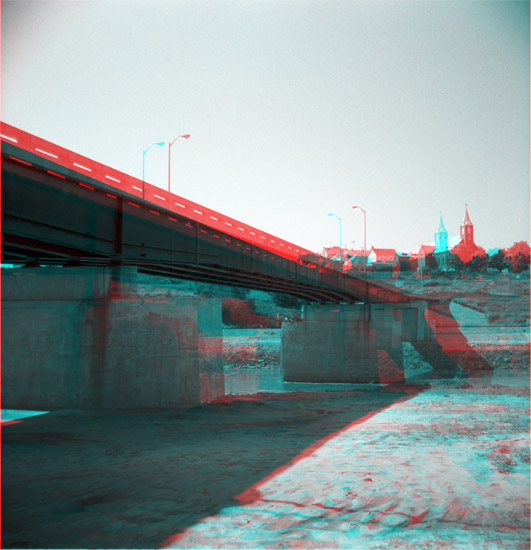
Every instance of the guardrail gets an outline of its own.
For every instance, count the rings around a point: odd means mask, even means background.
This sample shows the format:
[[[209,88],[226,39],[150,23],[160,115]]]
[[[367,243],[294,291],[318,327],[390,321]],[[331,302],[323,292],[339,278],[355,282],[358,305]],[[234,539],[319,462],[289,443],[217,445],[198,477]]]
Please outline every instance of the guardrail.
[[[76,153],[3,122],[0,122],[0,136],[1,140],[73,171],[89,177],[123,192],[186,217],[215,229],[289,259],[300,263],[299,257],[313,252],[292,243],[184,198],[174,194]],[[32,164],[10,155],[13,160],[26,164]],[[47,169],[50,174],[63,178],[63,176]]]

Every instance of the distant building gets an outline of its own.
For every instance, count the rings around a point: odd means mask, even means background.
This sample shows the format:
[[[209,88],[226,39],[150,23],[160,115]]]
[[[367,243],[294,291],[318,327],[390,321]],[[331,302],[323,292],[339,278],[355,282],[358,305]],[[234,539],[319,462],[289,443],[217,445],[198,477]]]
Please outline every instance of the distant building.
[[[355,250],[355,255],[349,256],[350,269],[357,271],[363,271],[367,269],[369,251]]]
[[[465,205],[465,212],[463,220],[460,227],[460,237],[449,237],[440,212],[439,224],[434,236],[434,244],[410,248],[406,252],[409,256],[410,267],[413,271],[426,267],[428,256],[432,255],[436,261],[439,268],[446,269],[448,265],[449,258],[451,253],[456,254],[465,264],[477,255],[484,254],[485,251],[474,243],[474,227],[470,219],[468,212],[467,205]]]
[[[426,257],[435,252],[435,246],[431,245],[422,245],[410,249],[406,252],[409,254],[409,260],[412,272],[418,269],[424,269],[426,265]]]
[[[421,257],[425,257],[430,254],[434,253],[435,249],[435,246],[422,244],[420,246],[412,248],[407,251],[409,255],[410,259],[417,259]]]
[[[434,255],[437,262],[439,268],[445,268],[447,264],[449,252],[448,247],[448,233],[444,225],[442,217],[442,212],[440,212],[440,217],[439,226],[435,234],[435,244]]]
[[[371,251],[369,252],[368,257],[371,264],[380,263],[392,265],[397,262],[397,255],[395,249],[384,249],[376,248],[372,247]]]
[[[340,259],[342,260],[348,257],[355,256],[357,251],[345,248],[341,248],[341,254],[339,246],[333,246],[331,247],[324,247],[322,255],[326,258],[331,259],[339,260]]]
[[[405,273],[410,272],[416,270],[416,263],[413,265],[410,259],[410,254],[406,253],[397,253],[399,268],[400,273]]]
[[[440,212],[440,217],[438,230],[435,233],[435,253],[446,252],[448,249],[448,233],[444,225],[442,217],[442,212]]]
[[[467,208],[465,204],[465,215],[460,227],[460,242],[452,248],[451,252],[456,255],[465,263],[469,262],[473,257],[484,252],[483,250],[474,243],[474,228],[469,216]]]
[[[395,249],[381,249],[372,247],[368,256],[369,264],[374,274],[387,272],[388,273],[392,273],[392,276],[398,276],[400,269],[399,258]]]
[[[421,245],[419,249],[418,258],[418,269],[422,268],[423,270],[426,266],[426,259],[430,254],[434,254],[436,247],[431,245]]]

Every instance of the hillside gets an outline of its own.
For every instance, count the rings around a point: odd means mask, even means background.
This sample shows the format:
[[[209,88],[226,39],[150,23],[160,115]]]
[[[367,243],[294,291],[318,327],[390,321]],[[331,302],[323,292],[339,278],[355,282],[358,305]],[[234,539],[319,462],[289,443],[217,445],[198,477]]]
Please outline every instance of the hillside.
[[[446,301],[453,301],[484,313],[487,317],[489,323],[495,326],[516,326],[529,325],[530,299],[530,287],[529,274],[514,275],[510,273],[505,275],[482,275],[475,277],[452,278],[442,277],[424,279],[421,286],[420,279],[412,275],[400,278],[398,290],[408,294],[421,295]]]

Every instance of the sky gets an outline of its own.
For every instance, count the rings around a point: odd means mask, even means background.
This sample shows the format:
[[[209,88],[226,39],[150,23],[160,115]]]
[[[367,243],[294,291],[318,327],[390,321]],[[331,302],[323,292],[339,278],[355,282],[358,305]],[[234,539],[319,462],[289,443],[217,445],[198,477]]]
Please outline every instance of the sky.
[[[189,133],[190,139],[177,139],[171,150],[171,188],[177,194],[314,251],[339,243],[339,215],[343,247],[360,248],[363,244],[363,213],[351,207],[358,204],[367,211],[367,245],[402,250],[433,242],[441,211],[450,237],[457,235],[467,202],[477,244],[487,249],[510,246],[514,241],[529,240],[530,226],[529,122],[529,2],[502,1],[414,1],[252,0],[97,0],[63,1],[1,0],[1,119],[5,122],[141,179],[143,151],[153,143]],[[147,182],[168,189],[168,147],[152,147],[146,155],[145,177]]]

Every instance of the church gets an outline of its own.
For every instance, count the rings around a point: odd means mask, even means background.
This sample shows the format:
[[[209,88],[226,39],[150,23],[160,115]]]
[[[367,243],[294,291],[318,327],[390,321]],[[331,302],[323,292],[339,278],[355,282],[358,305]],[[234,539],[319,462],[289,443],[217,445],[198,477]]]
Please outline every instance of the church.
[[[460,242],[449,251],[456,255],[465,263],[469,261],[476,255],[483,253],[483,250],[474,243],[474,227],[469,217],[467,205],[465,205],[465,212],[463,220],[460,227]],[[446,267],[448,258],[448,233],[444,225],[442,218],[442,214],[440,214],[439,228],[435,233],[435,248],[434,253],[439,267]]]

